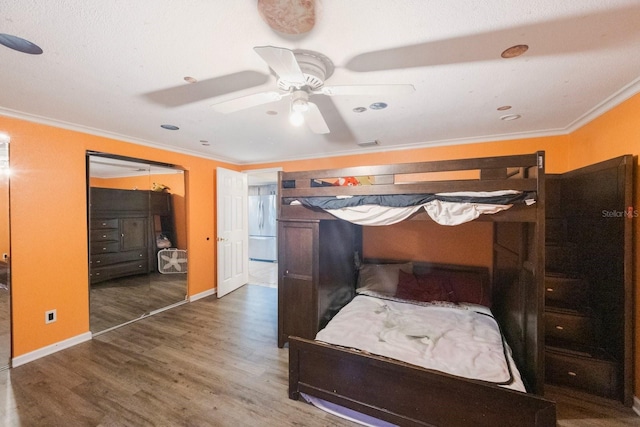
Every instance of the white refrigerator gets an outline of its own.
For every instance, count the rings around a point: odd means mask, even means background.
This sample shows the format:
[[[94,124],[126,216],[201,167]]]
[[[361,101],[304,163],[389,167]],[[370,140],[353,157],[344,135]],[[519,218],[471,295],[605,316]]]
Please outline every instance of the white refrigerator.
[[[249,241],[249,258],[253,260],[274,262],[277,261],[277,235],[276,212],[276,195],[261,195],[259,196],[248,196],[248,203]]]

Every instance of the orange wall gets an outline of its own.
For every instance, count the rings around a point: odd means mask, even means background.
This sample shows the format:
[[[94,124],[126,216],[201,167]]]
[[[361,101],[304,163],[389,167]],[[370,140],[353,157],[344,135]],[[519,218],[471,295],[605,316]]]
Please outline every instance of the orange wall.
[[[215,168],[219,166],[237,170],[236,166],[182,154],[165,151],[72,131],[0,116],[0,130],[11,137],[11,199],[13,358],[89,331],[87,240],[87,227],[85,158],[87,150],[97,151],[179,165],[185,169],[187,202],[186,210],[189,258],[188,293],[192,295],[212,289],[216,284],[215,249]],[[58,321],[45,325],[44,312],[56,308]]]
[[[606,113],[574,132],[570,136],[568,169],[570,170],[626,154],[640,155],[640,95],[636,95],[612,110]],[[640,396],[640,302],[640,286],[637,281],[640,276],[640,253],[637,249],[640,241],[640,227],[635,222],[633,240],[634,256],[635,312],[635,396]],[[640,206],[640,174],[636,163],[634,174],[634,191],[633,202],[636,209]]]

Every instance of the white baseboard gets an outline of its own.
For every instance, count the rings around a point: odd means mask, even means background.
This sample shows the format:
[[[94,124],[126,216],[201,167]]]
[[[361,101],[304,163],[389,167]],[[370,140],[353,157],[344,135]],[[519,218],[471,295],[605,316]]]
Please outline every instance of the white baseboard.
[[[12,360],[12,367],[17,367],[27,363],[62,350],[92,339],[92,335],[90,331],[76,336],[41,348],[26,354],[15,357]]]
[[[640,398],[634,396],[632,409],[633,409],[636,414],[640,416]]]
[[[189,302],[193,302],[200,299],[213,295],[217,294],[217,288],[214,288],[209,290],[193,295],[189,297]]]
[[[90,331],[62,341],[61,341],[22,355],[13,358],[11,362],[11,367],[17,367],[46,356],[81,343],[87,341],[91,340],[93,335]],[[191,302],[216,294],[217,289],[215,288],[191,296],[188,301]],[[156,311],[150,314],[154,314],[183,304],[187,301],[183,301]],[[139,320],[138,318],[133,321]]]

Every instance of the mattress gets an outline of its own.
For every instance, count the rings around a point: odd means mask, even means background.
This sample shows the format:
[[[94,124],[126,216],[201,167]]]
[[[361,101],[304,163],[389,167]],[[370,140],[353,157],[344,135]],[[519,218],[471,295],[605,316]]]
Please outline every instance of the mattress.
[[[422,305],[383,299],[364,295],[358,295],[342,309],[315,338],[320,341],[398,360],[428,369],[433,369],[462,377],[476,379],[522,392],[526,390],[496,321],[488,308],[473,304],[452,304],[446,303]]]

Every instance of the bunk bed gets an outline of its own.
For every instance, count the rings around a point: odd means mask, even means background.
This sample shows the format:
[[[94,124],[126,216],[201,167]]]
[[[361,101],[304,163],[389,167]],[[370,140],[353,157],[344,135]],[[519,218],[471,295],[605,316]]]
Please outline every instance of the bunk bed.
[[[279,249],[278,346],[289,343],[289,398],[317,400],[397,425],[483,425],[544,426],[556,425],[555,403],[543,398],[544,364],[543,312],[544,308],[545,182],[543,151],[533,154],[297,172],[280,172],[278,186]],[[479,379],[463,377],[350,347],[316,340],[316,336],[343,308],[363,296],[355,294],[361,263],[363,226],[381,226],[403,220],[416,221],[427,220],[449,225],[473,220],[493,222],[493,263],[489,288],[491,309],[505,338],[525,391],[518,391]],[[427,263],[413,263],[420,270],[478,272],[474,267],[431,265]],[[411,260],[383,260],[398,263]]]

